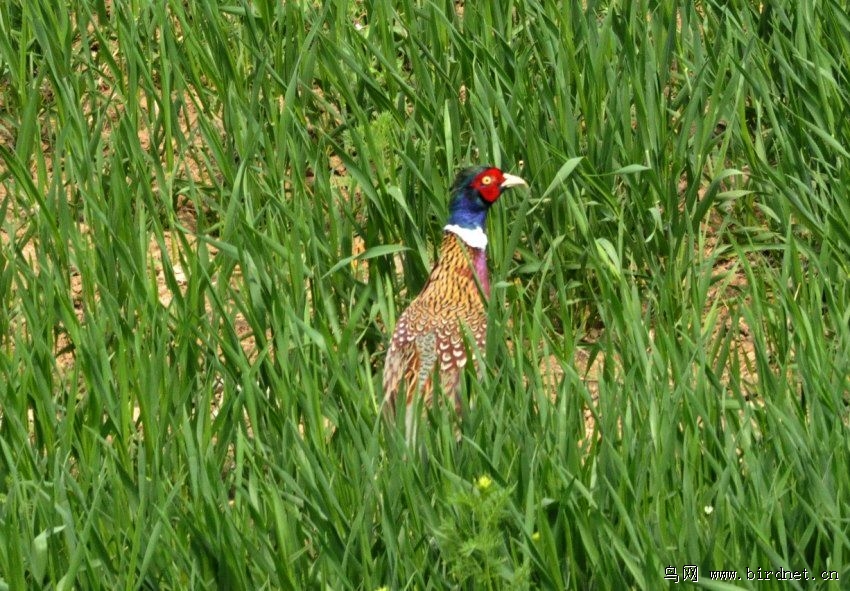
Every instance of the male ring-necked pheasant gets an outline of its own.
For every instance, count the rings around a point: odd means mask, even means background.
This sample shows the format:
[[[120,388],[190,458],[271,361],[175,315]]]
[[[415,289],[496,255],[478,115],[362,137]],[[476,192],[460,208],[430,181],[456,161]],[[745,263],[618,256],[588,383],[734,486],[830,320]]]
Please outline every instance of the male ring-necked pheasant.
[[[507,188],[526,184],[524,180],[493,167],[475,167],[461,171],[452,186],[448,222],[446,226],[439,256],[422,291],[401,315],[393,333],[384,366],[383,385],[385,411],[394,414],[399,411],[398,395],[404,396],[406,431],[411,438],[414,427],[417,393],[426,405],[432,404],[433,382],[436,367],[443,393],[453,398],[456,410],[460,410],[459,386],[462,369],[467,362],[467,351],[464,341],[464,333],[472,337],[478,350],[483,353],[485,348],[487,323],[485,303],[490,291],[486,254],[486,217],[489,209]]]

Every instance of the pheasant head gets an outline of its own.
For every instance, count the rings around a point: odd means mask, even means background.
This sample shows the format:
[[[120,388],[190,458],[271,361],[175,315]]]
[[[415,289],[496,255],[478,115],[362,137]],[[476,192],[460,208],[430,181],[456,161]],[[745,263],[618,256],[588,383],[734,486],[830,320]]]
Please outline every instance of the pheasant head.
[[[452,195],[449,207],[449,218],[445,230],[454,233],[472,248],[483,249],[487,246],[486,225],[486,216],[489,209],[499,198],[505,189],[521,185],[525,186],[526,182],[520,177],[503,172],[497,168],[484,166],[467,168],[460,172],[456,178],[452,188]]]

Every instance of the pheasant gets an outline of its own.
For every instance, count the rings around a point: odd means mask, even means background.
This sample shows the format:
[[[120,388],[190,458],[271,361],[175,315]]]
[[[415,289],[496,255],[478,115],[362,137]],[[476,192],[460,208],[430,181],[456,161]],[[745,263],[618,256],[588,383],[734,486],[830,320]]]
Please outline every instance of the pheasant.
[[[485,349],[487,322],[485,306],[490,290],[485,249],[488,241],[485,231],[488,210],[508,187],[527,186],[523,179],[490,166],[469,168],[459,173],[452,187],[448,222],[445,227],[439,256],[422,291],[401,315],[394,330],[386,357],[383,375],[384,411],[391,417],[399,412],[399,394],[404,397],[407,439],[414,437],[418,393],[426,406],[431,404],[434,389],[433,378],[436,367],[442,391],[453,399],[456,411],[461,409],[459,390],[461,372],[468,360],[463,334],[470,334],[479,352]]]

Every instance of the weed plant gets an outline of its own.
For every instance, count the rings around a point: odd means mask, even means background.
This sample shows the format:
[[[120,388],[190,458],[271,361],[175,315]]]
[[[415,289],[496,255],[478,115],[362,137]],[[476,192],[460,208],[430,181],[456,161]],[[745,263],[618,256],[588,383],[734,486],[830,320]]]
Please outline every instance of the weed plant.
[[[700,2],[495,0],[490,2],[198,0],[6,0],[0,11],[0,589],[658,589],[693,564],[705,589],[841,589],[850,582],[850,281],[850,22],[846,3],[835,0]],[[448,187],[458,167],[489,162],[526,177],[531,190],[507,193],[490,216],[492,286],[486,370],[481,380],[466,376],[467,408],[456,443],[452,410],[434,408],[416,451],[380,421],[380,375],[388,330],[427,277],[445,219]],[[805,572],[819,581],[748,581],[746,575],[780,570]],[[712,582],[709,570],[737,570],[740,580]]]

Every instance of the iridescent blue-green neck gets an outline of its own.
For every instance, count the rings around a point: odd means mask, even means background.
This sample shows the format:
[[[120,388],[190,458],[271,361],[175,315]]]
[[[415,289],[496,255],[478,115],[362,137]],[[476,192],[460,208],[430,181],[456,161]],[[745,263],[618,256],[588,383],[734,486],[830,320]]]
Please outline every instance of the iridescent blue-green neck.
[[[483,167],[473,167],[462,171],[457,177],[452,189],[452,195],[449,207],[449,214],[448,225],[452,225],[467,229],[486,228],[486,216],[491,204],[482,198],[476,189],[470,185],[478,174],[487,169]]]

